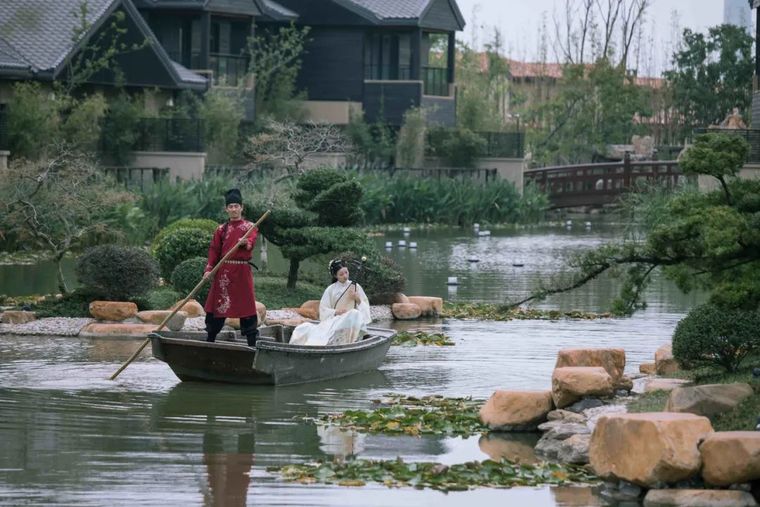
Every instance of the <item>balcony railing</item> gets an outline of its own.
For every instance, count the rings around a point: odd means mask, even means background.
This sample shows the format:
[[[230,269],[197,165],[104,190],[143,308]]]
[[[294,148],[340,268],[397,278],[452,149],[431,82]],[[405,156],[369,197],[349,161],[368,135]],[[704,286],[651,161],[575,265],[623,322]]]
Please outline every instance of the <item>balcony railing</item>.
[[[213,73],[213,81],[215,85],[222,86],[237,86],[241,84],[248,70],[248,59],[246,56],[227,54],[211,53],[209,57],[209,66]]]
[[[444,67],[423,67],[424,95],[444,96],[449,96],[448,69]]]
[[[411,67],[407,66],[391,65],[365,65],[365,79],[370,80],[411,80]]]

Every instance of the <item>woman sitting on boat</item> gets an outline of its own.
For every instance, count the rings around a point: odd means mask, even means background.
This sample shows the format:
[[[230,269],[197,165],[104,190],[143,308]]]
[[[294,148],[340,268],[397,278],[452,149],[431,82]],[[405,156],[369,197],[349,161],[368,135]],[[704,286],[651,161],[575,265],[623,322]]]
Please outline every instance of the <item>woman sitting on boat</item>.
[[[362,287],[349,279],[349,270],[340,259],[335,259],[329,263],[329,269],[333,279],[333,283],[327,287],[320,301],[320,320],[319,324],[311,323],[303,323],[295,328],[290,339],[290,344],[315,346],[338,345],[356,342],[366,333],[366,326],[371,322],[369,301]]]

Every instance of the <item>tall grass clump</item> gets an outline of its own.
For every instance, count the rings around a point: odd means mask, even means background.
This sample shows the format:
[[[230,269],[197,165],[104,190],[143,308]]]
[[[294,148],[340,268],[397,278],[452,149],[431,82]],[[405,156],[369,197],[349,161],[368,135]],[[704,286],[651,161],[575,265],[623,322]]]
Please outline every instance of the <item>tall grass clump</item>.
[[[547,196],[531,186],[526,186],[522,196],[511,182],[498,180],[485,184],[475,181],[455,179],[436,179],[395,175],[389,177],[387,173],[361,175],[360,181],[365,193],[360,202],[368,224],[397,223],[444,223],[463,226],[478,222],[501,223],[526,223],[539,221],[548,207]]]

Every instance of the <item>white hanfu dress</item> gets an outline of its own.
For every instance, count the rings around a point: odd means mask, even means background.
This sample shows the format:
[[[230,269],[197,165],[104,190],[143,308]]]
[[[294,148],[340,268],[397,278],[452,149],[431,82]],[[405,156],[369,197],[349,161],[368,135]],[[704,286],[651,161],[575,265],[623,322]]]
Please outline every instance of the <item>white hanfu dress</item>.
[[[360,339],[366,331],[366,327],[371,321],[369,301],[361,286],[356,284],[356,290],[361,302],[357,303],[348,296],[354,289],[350,288],[351,280],[344,283],[337,281],[327,287],[320,301],[320,320],[318,324],[308,322],[301,324],[294,329],[289,344],[316,346],[335,345],[352,343]],[[337,310],[346,309],[346,313],[336,315]]]

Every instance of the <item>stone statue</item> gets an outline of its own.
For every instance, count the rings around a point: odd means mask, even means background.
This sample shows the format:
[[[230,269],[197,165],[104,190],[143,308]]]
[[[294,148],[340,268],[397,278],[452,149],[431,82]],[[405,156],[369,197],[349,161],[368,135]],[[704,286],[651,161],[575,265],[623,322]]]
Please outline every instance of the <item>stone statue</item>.
[[[747,127],[739,113],[739,108],[734,107],[731,113],[728,114],[724,120],[720,123],[720,127],[730,129],[746,129]]]

